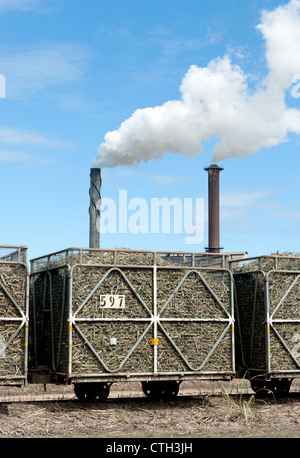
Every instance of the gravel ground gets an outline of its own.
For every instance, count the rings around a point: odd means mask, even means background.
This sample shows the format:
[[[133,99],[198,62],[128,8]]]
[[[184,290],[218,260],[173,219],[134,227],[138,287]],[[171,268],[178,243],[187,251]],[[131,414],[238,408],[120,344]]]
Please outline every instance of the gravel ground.
[[[233,382],[224,384],[192,383],[183,382],[177,399],[170,401],[150,402],[143,394],[139,384],[119,384],[113,385],[108,401],[84,403],[79,401],[74,395],[72,387],[48,386],[45,393],[43,386],[29,385],[25,388],[10,388],[0,387],[0,438],[103,438],[107,439],[136,438],[194,439],[201,438],[300,438],[300,386],[292,386],[290,395],[282,399],[265,398],[261,399],[254,398],[251,388],[245,383],[242,387]]]

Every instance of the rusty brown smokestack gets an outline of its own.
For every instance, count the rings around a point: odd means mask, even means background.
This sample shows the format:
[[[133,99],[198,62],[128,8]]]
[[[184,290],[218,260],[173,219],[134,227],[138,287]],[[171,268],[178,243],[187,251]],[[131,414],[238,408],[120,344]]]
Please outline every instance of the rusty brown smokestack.
[[[213,164],[204,169],[208,172],[208,221],[209,239],[208,248],[205,250],[212,253],[217,253],[221,251],[220,242],[220,227],[219,204],[219,174],[224,169],[215,164]]]
[[[89,212],[90,218],[89,241],[89,248],[100,248],[100,208],[101,198],[100,194],[101,184],[101,168],[90,168],[90,203]]]

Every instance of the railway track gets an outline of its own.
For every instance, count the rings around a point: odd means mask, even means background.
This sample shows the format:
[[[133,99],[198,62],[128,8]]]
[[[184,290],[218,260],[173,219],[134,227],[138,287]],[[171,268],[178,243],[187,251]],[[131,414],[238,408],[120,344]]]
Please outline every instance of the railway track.
[[[28,393],[24,393],[23,389],[23,394],[0,394],[0,404],[12,403],[53,402],[57,402],[61,401],[80,402],[72,390],[64,392],[56,392]],[[249,398],[255,394],[249,387],[244,390],[238,388],[227,390],[200,389],[196,390],[186,389],[181,389],[178,395],[172,402],[200,397],[218,397],[226,395],[230,396],[232,399],[239,398],[241,395],[245,399]],[[112,390],[109,397],[105,402],[117,402],[144,401],[151,402],[142,392],[142,390]],[[300,390],[294,391],[292,389],[286,398],[296,399],[300,399]]]

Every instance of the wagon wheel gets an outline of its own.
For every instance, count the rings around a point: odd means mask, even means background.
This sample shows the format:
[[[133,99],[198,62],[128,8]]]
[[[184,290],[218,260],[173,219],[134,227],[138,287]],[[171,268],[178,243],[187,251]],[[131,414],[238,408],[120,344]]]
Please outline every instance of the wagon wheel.
[[[283,378],[281,379],[273,379],[272,382],[273,382],[273,386],[272,390],[274,393],[274,395],[278,397],[283,396],[287,396],[289,393],[290,387],[293,379]]]
[[[105,401],[109,395],[110,385],[103,383],[80,383],[78,384],[74,384],[74,390],[75,394],[80,401]]]
[[[175,399],[178,393],[179,389],[179,385],[176,381],[160,382],[155,382],[149,381],[151,382],[142,382],[142,389],[147,398],[151,400],[170,400]]]
[[[272,395],[276,397],[287,396],[289,392],[292,380],[293,379],[283,378],[282,379],[262,380],[250,380],[252,390],[259,396],[262,397],[269,395]]]
[[[250,382],[252,390],[254,391],[258,398],[259,397],[264,397],[272,393],[271,386],[269,381],[261,380],[251,380]]]
[[[108,398],[110,390],[110,385],[106,383],[97,383],[96,390],[95,388],[96,399],[100,401],[104,401]]]
[[[162,395],[163,395],[163,399],[170,400],[175,399],[179,391],[179,383],[178,383],[175,381],[169,381],[171,382],[166,382],[164,383]]]
[[[142,389],[147,398],[151,400],[156,400],[160,399],[161,395],[160,383],[158,382],[142,382]]]

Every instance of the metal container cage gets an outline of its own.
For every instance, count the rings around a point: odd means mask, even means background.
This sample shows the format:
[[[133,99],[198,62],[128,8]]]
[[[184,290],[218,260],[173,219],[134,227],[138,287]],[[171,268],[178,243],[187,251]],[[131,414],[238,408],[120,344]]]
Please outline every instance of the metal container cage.
[[[229,261],[243,254],[225,254],[159,252],[70,248],[31,261],[30,325],[32,340],[30,346],[30,379],[34,380],[41,375],[59,383],[73,383],[78,398],[107,398],[110,383],[124,381],[141,381],[143,390],[148,397],[176,396],[180,382],[186,379],[231,379],[235,373],[234,348],[234,318],[232,274],[228,268]]]
[[[22,386],[26,384],[27,378],[28,344],[28,316],[29,294],[29,270],[26,263],[27,251],[27,247],[21,246],[11,246],[1,245],[0,248],[0,385],[11,385]]]
[[[268,391],[280,395],[288,394],[293,379],[300,376],[300,255],[270,255],[240,260],[230,261],[231,268],[234,277],[236,313],[238,331],[236,335],[237,345],[236,359],[237,367],[243,375],[249,378],[253,389],[258,394]]]

